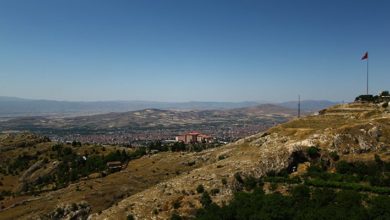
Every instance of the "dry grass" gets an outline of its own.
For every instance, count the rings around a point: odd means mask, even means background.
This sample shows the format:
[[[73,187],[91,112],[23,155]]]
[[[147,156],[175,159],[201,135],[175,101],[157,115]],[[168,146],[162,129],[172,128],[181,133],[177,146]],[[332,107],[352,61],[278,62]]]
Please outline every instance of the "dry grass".
[[[139,159],[130,162],[125,170],[100,178],[83,180],[77,183],[71,185],[66,188],[51,192],[41,194],[32,201],[26,202],[15,207],[1,212],[0,219],[23,219],[31,216],[35,216],[49,212],[55,209],[57,205],[62,204],[84,201],[88,202],[93,207],[92,212],[98,212],[107,208],[124,198],[141,191],[163,181],[192,170],[202,165],[198,161],[192,166],[185,165],[193,159],[193,153],[184,154],[180,153],[165,152],[150,156],[145,156]],[[18,197],[12,202],[20,202]]]

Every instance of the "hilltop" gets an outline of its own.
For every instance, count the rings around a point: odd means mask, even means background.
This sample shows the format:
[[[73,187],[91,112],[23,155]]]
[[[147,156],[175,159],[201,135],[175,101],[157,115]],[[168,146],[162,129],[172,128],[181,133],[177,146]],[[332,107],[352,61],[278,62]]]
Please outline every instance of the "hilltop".
[[[337,154],[341,160],[354,161],[363,161],[374,160],[374,154],[379,155],[384,161],[389,161],[390,133],[390,117],[389,110],[373,104],[352,103],[334,106],[323,111],[318,115],[301,118],[276,126],[265,132],[254,135],[225,146],[202,153],[202,160],[209,163],[186,174],[181,175],[124,199],[116,205],[98,214],[93,215],[93,219],[120,219],[130,215],[140,218],[159,219],[166,219],[174,213],[178,213],[183,216],[193,216],[197,208],[201,207],[201,196],[197,192],[196,186],[202,185],[209,192],[215,192],[211,197],[213,202],[219,205],[228,203],[232,198],[233,193],[240,190],[243,186],[238,180],[237,176],[258,178],[270,172],[278,172],[285,170],[292,172],[294,167],[301,167],[306,162],[311,162],[305,151],[313,146],[321,151],[321,157],[330,163],[329,166],[335,166],[329,155]]]
[[[65,212],[68,216],[82,212],[84,217],[90,215],[90,219],[126,219],[128,215],[138,219],[167,219],[176,213],[183,217],[194,217],[199,209],[204,206],[204,197],[199,187],[210,194],[211,201],[218,205],[228,204],[233,198],[234,193],[247,190],[246,180],[252,178],[259,179],[274,173],[286,172],[290,175],[302,175],[310,166],[315,168],[317,163],[323,163],[327,170],[334,170],[339,161],[356,162],[371,162],[377,157],[386,163],[390,161],[390,118],[389,109],[375,104],[363,103],[351,103],[331,107],[322,111],[318,114],[291,120],[262,132],[221,147],[204,150],[200,152],[166,152],[145,155],[131,160],[123,170],[104,176],[91,176],[70,182],[67,186],[57,189],[53,188],[48,191],[37,191],[35,195],[18,193],[21,176],[26,170],[12,176],[1,174],[4,182],[0,189],[14,191],[14,197],[7,197],[0,203],[5,207],[0,213],[0,219],[18,219],[36,218],[49,215],[58,215]],[[1,159],[8,155],[16,155],[25,153],[35,155],[38,149],[43,156],[53,154],[53,148],[56,144],[41,137],[29,134],[20,134],[13,137],[7,136],[0,139],[4,143],[0,149],[10,146],[10,142],[17,143],[32,140],[31,144],[14,145],[3,153]],[[120,150],[124,150],[131,154],[132,150],[113,146],[104,148],[109,152],[102,152],[102,146],[94,145],[67,146],[81,156],[85,150],[97,155],[106,154]],[[279,183],[275,188],[284,194],[293,186]],[[265,184],[263,189],[269,189],[270,185]],[[379,189],[389,191],[385,186]],[[52,158],[46,163],[53,163]],[[377,192],[375,187],[373,193]],[[9,179],[12,183],[8,184]]]

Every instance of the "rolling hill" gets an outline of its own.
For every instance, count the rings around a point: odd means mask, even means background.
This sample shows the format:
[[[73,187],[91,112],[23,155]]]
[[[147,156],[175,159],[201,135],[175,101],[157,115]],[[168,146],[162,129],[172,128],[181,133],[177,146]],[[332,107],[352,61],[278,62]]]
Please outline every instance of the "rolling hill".
[[[147,137],[151,139],[172,138],[176,135],[189,130],[199,130],[203,132],[211,134],[217,137],[224,137],[233,138],[242,137],[264,129],[279,123],[286,121],[295,115],[294,110],[275,105],[265,104],[257,106],[233,109],[215,110],[172,110],[150,109],[119,113],[111,113],[88,116],[70,117],[21,117],[2,122],[0,125],[0,130],[17,130],[22,131],[26,130],[40,133],[44,135],[50,135],[55,134],[63,136],[77,134],[89,135],[98,134],[106,134],[110,133],[123,135],[123,133],[128,136],[130,140],[135,136],[144,135],[145,132],[150,134],[155,130],[158,134]],[[223,134],[220,132],[226,132],[229,134]]]
[[[390,165],[390,108],[379,105],[364,103],[354,103],[335,106],[322,111],[317,115],[312,115],[293,120],[273,127],[267,130],[227,145],[198,152],[164,152],[132,159],[125,168],[112,174],[75,180],[63,188],[46,191],[37,191],[33,194],[20,194],[17,190],[18,180],[25,170],[20,170],[19,174],[8,175],[5,168],[11,161],[3,161],[1,165],[3,171],[0,174],[3,184],[0,189],[12,190],[12,196],[4,193],[0,215],[0,219],[31,219],[55,216],[61,219],[77,216],[83,219],[122,219],[130,218],[141,219],[168,219],[172,216],[187,218],[200,217],[198,210],[204,208],[203,214],[217,212],[218,208],[230,203],[235,195],[250,199],[249,194],[253,192],[253,187],[259,187],[274,199],[268,201],[278,202],[263,211],[268,214],[285,201],[290,201],[297,185],[316,193],[324,189],[329,193],[341,192],[330,210],[343,210],[332,214],[345,216],[349,215],[348,209],[334,205],[357,200],[359,204],[345,203],[350,207],[358,205],[364,200],[365,207],[369,207],[370,215],[381,216],[382,211],[373,214],[370,207],[376,207],[379,211],[379,206],[373,206],[372,199],[381,199],[385,213],[388,204],[386,198],[390,191],[390,186],[386,181],[389,177],[386,166]],[[55,144],[35,136],[7,136],[0,138],[0,149],[7,148],[2,151],[2,158],[8,158],[11,154],[15,159],[19,155],[35,155],[39,158],[49,156],[45,163],[51,163],[57,158]],[[102,146],[69,146],[76,154],[83,155],[85,150],[91,153],[106,154],[102,152]],[[375,166],[383,167],[373,172],[367,172]],[[305,195],[303,190],[293,196]],[[244,215],[252,210],[246,209]],[[309,207],[311,203],[302,203]],[[290,209],[285,205],[284,210]]]
[[[59,117],[66,116],[78,116],[98,114],[113,112],[123,112],[134,111],[153,108],[153,109],[176,110],[212,110],[231,109],[247,107],[251,107],[266,103],[267,102],[253,102],[249,101],[245,102],[199,102],[195,101],[187,102],[164,102],[142,101],[89,101],[91,102],[71,101],[39,100],[0,96],[0,118],[12,118],[24,116],[55,116]],[[312,111],[316,111],[338,103],[327,101],[302,101],[302,109]],[[296,109],[296,102],[286,102],[282,103],[274,103],[274,104],[289,108]]]

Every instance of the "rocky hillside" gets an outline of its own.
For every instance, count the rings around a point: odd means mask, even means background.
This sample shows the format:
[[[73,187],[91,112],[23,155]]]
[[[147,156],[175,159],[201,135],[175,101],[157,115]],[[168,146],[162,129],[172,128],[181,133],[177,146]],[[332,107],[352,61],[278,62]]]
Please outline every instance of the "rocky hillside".
[[[202,195],[200,191],[208,191],[212,201],[219,205],[226,204],[232,199],[234,192],[245,190],[245,185],[242,180],[251,177],[258,178],[270,173],[287,172],[293,175],[302,172],[313,163],[307,149],[319,149],[321,161],[332,170],[335,164],[334,154],[346,161],[371,161],[378,154],[383,161],[390,161],[390,109],[381,105],[354,103],[329,108],[315,115],[292,120],[263,132],[224,146],[205,150],[201,152],[162,152],[131,158],[122,170],[112,173],[105,173],[106,167],[96,170],[96,166],[102,161],[110,161],[110,156],[118,156],[116,152],[125,150],[131,156],[134,150],[115,146],[85,145],[67,145],[61,146],[42,137],[30,134],[10,134],[0,135],[0,213],[0,219],[125,219],[131,215],[136,219],[168,219],[175,213],[183,217],[194,217],[197,210],[202,207]],[[86,163],[79,163],[85,154],[94,159]],[[67,173],[61,176],[62,169]],[[69,174],[76,174],[73,179]]]
[[[312,147],[320,148],[322,160],[328,163],[332,163],[329,155],[337,153],[344,160],[371,160],[375,153],[388,162],[390,158],[390,119],[389,108],[373,104],[352,103],[350,104],[338,105],[322,111],[317,115],[296,119],[272,128],[266,132],[251,136],[220,148],[212,149],[197,155],[198,160],[207,161],[207,163],[189,172],[159,183],[152,187],[124,199],[118,203],[102,212],[91,215],[89,219],[124,219],[128,216],[132,216],[137,219],[167,219],[174,213],[189,217],[194,216],[196,209],[201,207],[201,196],[197,192],[197,187],[201,185],[207,191],[211,192],[213,202],[219,205],[229,202],[234,192],[241,190],[243,186],[238,177],[252,176],[259,177],[271,171],[277,172],[283,170],[294,172],[298,166],[298,172],[303,164],[310,167],[310,160],[305,150]]]

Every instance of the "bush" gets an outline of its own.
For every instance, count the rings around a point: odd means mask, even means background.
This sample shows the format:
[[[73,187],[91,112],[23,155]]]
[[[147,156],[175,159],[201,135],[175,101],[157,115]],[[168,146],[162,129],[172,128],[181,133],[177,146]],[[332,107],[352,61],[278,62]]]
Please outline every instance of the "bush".
[[[221,191],[217,188],[212,189],[210,192],[212,196],[213,194],[213,196],[219,193]]]
[[[241,176],[240,173],[236,173],[235,172],[234,177],[237,181],[238,182],[242,184],[243,182],[244,184],[244,181]]]
[[[318,207],[323,207],[333,202],[336,195],[334,190],[325,188],[324,189],[318,188],[314,190],[312,194],[312,200],[314,205]]]
[[[274,191],[278,188],[278,184],[274,182],[273,181],[270,185],[270,189],[273,191]]]
[[[336,171],[341,174],[343,174],[352,173],[353,169],[353,167],[348,162],[344,161],[339,161],[336,165]]]
[[[196,161],[191,161],[187,163],[188,166],[192,166],[195,165]]]
[[[306,152],[310,158],[315,159],[313,158],[318,158],[320,155],[319,151],[320,152],[319,148],[313,146],[308,148],[307,147]]]
[[[170,219],[171,220],[181,220],[182,219],[181,216],[176,213],[173,213]]]
[[[335,152],[330,152],[329,155],[333,161],[338,161],[340,157],[339,156],[337,153],[338,152],[333,151]]]
[[[173,204],[173,208],[176,209],[180,208],[181,204],[179,200],[176,200]]]
[[[384,163],[380,157],[379,155],[375,154],[374,157],[376,163],[379,167],[383,167]]]
[[[304,185],[299,185],[295,187],[294,187],[291,193],[291,194],[296,200],[301,201],[306,200],[310,198],[310,191],[309,187],[308,187]]]
[[[377,196],[370,200],[369,205],[368,214],[371,220],[372,219],[390,219],[390,198],[386,196]]]
[[[203,193],[204,191],[204,189],[203,184],[202,186],[201,184],[197,186],[196,191],[199,193]]]
[[[257,181],[258,183],[257,179],[252,176],[247,176],[249,177],[245,178],[244,182],[244,186],[246,190],[250,190],[254,189],[257,185]]]
[[[208,207],[212,204],[212,200],[208,192],[206,191],[205,190],[202,194],[200,201],[202,205],[202,206],[207,208]]]
[[[219,157],[218,155],[218,160],[222,160],[226,158],[225,155],[220,155]]]
[[[73,141],[71,145],[74,147],[81,147],[82,146],[81,142],[77,141]]]

